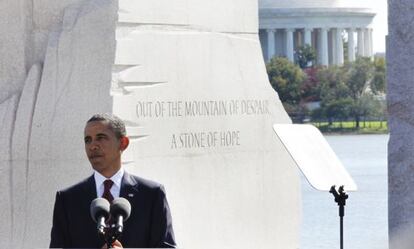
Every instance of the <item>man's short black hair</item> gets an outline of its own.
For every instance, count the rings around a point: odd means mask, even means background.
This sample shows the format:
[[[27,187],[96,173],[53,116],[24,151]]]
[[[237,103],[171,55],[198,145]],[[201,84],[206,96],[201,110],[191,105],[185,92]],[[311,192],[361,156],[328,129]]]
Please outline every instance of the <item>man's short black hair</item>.
[[[104,113],[100,114],[96,114],[91,117],[87,122],[88,123],[95,121],[104,121],[108,123],[110,128],[115,134],[118,139],[122,137],[126,136],[126,130],[124,122],[118,117],[112,114],[107,113]]]

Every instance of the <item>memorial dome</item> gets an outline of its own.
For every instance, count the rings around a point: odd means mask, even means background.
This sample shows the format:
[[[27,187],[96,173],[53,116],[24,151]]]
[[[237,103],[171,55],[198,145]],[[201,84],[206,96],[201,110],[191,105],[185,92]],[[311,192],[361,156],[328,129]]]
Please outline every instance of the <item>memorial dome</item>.
[[[373,53],[372,46],[373,42],[372,37],[372,22],[375,14],[370,8],[369,3],[359,0],[259,0],[259,36],[263,51],[264,59],[268,61],[275,56],[282,56],[287,57],[291,62],[295,61],[295,54],[298,49],[305,45],[309,45],[313,47],[317,55],[316,63],[323,65],[340,65],[344,63],[345,59],[349,61],[355,60],[356,56],[372,57]],[[347,40],[347,53],[344,52],[344,36]]]

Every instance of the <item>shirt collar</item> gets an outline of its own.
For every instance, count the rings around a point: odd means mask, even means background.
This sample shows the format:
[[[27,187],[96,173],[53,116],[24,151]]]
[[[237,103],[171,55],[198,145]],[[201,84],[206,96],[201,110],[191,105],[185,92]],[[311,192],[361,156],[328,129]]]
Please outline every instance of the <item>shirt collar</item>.
[[[122,179],[124,174],[124,170],[122,166],[119,171],[116,173],[110,178],[109,177],[120,190]],[[98,187],[102,185],[104,181],[108,179],[95,170],[94,171],[94,177],[97,188]]]

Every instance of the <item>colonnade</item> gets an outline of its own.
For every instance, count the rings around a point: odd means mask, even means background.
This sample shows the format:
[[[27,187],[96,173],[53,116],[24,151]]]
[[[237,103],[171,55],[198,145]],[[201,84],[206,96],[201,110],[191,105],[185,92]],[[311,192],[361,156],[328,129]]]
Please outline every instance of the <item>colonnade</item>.
[[[345,55],[349,61],[354,61],[357,56],[371,57],[373,54],[372,28],[325,28],[321,28],[306,28],[270,29],[260,30],[261,33],[262,45],[265,57],[267,61],[276,55],[287,57],[290,61],[294,61],[294,57],[295,49],[306,44],[311,46],[317,51],[317,63],[321,65],[340,65],[344,63]],[[343,36],[348,36],[347,53],[348,54],[344,55]],[[355,35],[357,43],[355,43]],[[266,41],[262,40],[266,37]]]

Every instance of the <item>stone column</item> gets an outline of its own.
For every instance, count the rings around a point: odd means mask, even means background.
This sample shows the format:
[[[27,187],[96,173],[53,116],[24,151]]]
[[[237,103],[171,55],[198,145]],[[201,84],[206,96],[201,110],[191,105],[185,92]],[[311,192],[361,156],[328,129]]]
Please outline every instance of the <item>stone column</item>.
[[[355,61],[355,52],[354,35],[354,28],[349,28],[348,30],[347,28],[348,36],[348,61],[351,61],[349,62]]]
[[[373,57],[374,53],[373,52],[373,39],[372,35],[373,33],[373,29],[371,28],[368,29],[368,33],[369,41],[368,39],[369,49],[369,56],[372,57]]]
[[[315,41],[317,57],[317,64],[320,65],[322,64],[322,40],[321,29],[319,28],[315,30],[316,34],[316,41]]]
[[[371,56],[370,51],[370,33],[368,28],[364,30],[364,55],[365,57],[369,57]]]
[[[304,45],[310,45],[311,47],[312,43],[312,37],[311,35],[312,29],[308,28],[305,28],[304,31]]]
[[[303,32],[302,34],[301,30],[293,30],[294,48],[295,51],[295,48],[300,47],[304,45],[303,38]]]
[[[293,35],[294,29],[286,29],[286,56],[292,63],[294,60],[294,46]]]
[[[328,29],[326,28],[321,28],[320,31],[320,42],[321,40],[320,49],[321,47],[320,53],[321,57],[320,58],[320,64],[326,66],[330,65],[329,64],[328,57]]]
[[[331,48],[330,46],[331,52],[331,64],[336,65],[338,64],[337,59],[337,40],[336,36],[337,30],[336,28],[332,28],[330,31],[331,35],[330,33]]]
[[[304,46],[308,45],[311,46],[312,46],[312,29],[308,28],[305,28],[304,31]],[[311,66],[312,64],[312,62],[308,62],[308,66]]]
[[[342,33],[343,29],[341,28],[337,28],[336,31],[335,36],[336,40],[335,45],[336,43],[336,51],[334,51],[336,54],[336,64],[338,65],[342,65],[344,62],[344,55],[343,46]]]
[[[267,31],[267,60],[270,61],[273,57],[275,54],[275,30],[273,29],[269,29],[265,30]]]
[[[364,47],[364,29],[360,28],[358,29],[357,40],[357,55],[360,56],[365,56]]]

